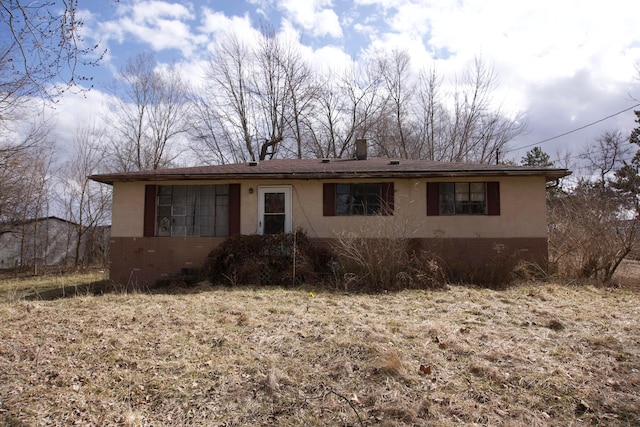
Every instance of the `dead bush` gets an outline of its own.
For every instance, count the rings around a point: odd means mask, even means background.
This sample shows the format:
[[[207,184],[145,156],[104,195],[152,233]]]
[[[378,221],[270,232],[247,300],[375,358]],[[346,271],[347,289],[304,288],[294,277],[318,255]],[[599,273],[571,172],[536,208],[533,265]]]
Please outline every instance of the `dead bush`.
[[[628,214],[634,211],[636,200],[634,196],[630,201],[629,197],[611,188],[589,182],[581,181],[572,192],[567,194],[559,193],[549,200],[548,208],[549,224],[549,252],[550,260],[558,276],[571,279],[595,279],[608,284],[624,259],[629,254],[637,247],[637,237],[640,224],[638,216]]]
[[[428,253],[421,250],[412,250],[408,238],[391,238],[385,237],[367,238],[358,236],[353,233],[339,233],[332,248],[337,257],[339,264],[339,284],[347,291],[394,291],[406,289],[423,289],[444,287],[445,282],[445,276],[437,260]]]

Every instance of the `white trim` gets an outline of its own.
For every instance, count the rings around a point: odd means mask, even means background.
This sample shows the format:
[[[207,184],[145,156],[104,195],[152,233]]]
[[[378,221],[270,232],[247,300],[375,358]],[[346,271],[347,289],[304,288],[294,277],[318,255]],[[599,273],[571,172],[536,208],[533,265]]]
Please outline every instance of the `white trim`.
[[[258,186],[257,192],[258,194],[258,234],[262,235],[264,232],[263,226],[264,208],[264,193],[284,193],[285,197],[285,233],[292,233],[292,185],[271,185],[269,186]]]

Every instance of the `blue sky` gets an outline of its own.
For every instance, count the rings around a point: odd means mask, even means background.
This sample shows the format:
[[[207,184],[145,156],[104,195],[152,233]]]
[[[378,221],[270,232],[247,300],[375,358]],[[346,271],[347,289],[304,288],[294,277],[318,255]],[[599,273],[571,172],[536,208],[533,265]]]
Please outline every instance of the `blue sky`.
[[[410,52],[415,67],[435,66],[445,78],[453,79],[479,55],[493,66],[500,83],[493,96],[508,111],[523,113],[529,124],[529,132],[511,143],[512,148],[529,147],[537,142],[588,124],[640,103],[640,83],[637,65],[640,60],[640,2],[636,0],[589,1],[573,0],[541,0],[534,2],[507,0],[227,0],[211,0],[178,2],[155,0],[80,0],[79,5],[85,24],[85,38],[97,42],[108,51],[101,66],[90,71],[94,76],[94,87],[88,95],[65,97],[55,112],[62,140],[81,117],[96,120],[117,70],[131,57],[141,51],[154,52],[160,61],[180,63],[187,75],[196,78],[201,63],[207,56],[215,39],[222,31],[233,29],[247,35],[266,23],[277,31],[286,31],[294,35],[310,62],[316,66],[338,65],[345,61],[359,61],[373,49],[403,48]],[[590,127],[540,145],[553,157],[567,151],[575,155],[604,130],[617,129],[627,132],[635,126],[633,111],[628,111]],[[510,156],[519,161],[525,150],[513,150]]]

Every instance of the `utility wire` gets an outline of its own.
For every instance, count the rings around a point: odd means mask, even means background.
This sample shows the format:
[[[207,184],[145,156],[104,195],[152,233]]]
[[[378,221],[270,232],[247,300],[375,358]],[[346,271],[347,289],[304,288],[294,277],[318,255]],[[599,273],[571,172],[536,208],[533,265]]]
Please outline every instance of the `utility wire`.
[[[636,104],[628,108],[615,113],[595,121],[575,129],[566,132],[543,140],[539,141],[535,143],[526,145],[521,147],[514,148],[508,151],[510,152],[527,148],[539,145],[552,140],[557,139],[570,134],[581,130],[599,123],[623,113],[640,106],[640,104]]]

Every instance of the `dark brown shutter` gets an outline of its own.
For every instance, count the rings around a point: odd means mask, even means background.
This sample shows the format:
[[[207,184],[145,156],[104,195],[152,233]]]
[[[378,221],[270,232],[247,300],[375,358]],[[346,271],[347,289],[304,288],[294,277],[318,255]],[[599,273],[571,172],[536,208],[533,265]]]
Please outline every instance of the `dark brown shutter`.
[[[240,198],[241,190],[241,184],[229,184],[229,193],[228,232],[229,236],[240,235],[241,214],[240,210],[241,202]]]
[[[382,191],[381,197],[383,206],[382,207],[382,215],[393,215],[394,209],[394,185],[393,181],[388,183],[382,183],[381,188],[381,193]]]
[[[427,204],[426,211],[428,216],[439,216],[439,182],[427,182]]]
[[[155,236],[156,207],[156,193],[157,185],[145,185],[144,216],[143,237],[151,237]]]
[[[323,183],[323,216],[335,216],[335,209],[336,183]]]
[[[500,215],[500,199],[499,182],[486,182],[487,190],[487,215]]]

